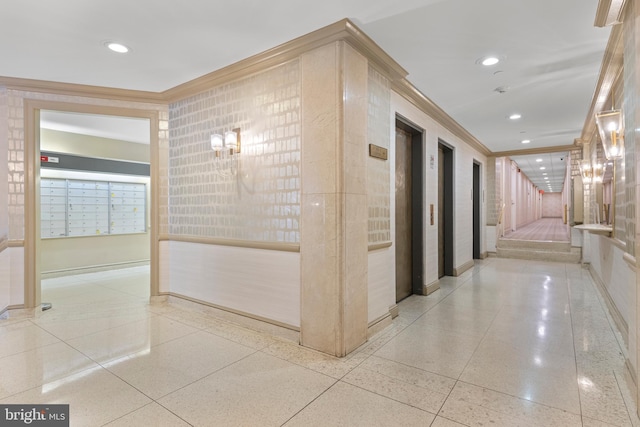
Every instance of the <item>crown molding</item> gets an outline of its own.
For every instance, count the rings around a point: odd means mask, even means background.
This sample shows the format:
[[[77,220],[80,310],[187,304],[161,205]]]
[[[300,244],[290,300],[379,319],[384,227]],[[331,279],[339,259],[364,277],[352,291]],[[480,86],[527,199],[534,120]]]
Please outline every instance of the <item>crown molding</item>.
[[[8,89],[30,92],[40,92],[60,95],[86,97],[125,101],[157,104],[165,102],[161,93],[114,88],[48,81],[0,76],[0,87],[4,87]]]
[[[622,22],[622,16],[626,0],[599,0],[595,17],[594,26],[599,27],[604,27],[618,24]]]
[[[406,79],[392,81],[392,89],[428,115],[434,120],[475,149],[487,156],[491,155],[491,151],[474,136],[458,123],[441,108],[421,92]]]
[[[596,87],[588,113],[579,139],[583,142],[589,142],[596,131],[595,113],[603,110],[605,104],[609,99],[614,90],[614,86],[623,71],[623,25],[617,25],[612,27],[610,37],[604,55]]]
[[[344,19],[337,22],[240,61],[170,89],[162,93],[164,99],[171,103],[197,94],[215,87],[265,71],[285,63],[299,58],[304,53],[328,44],[343,41],[348,43],[367,58],[386,77],[392,81],[404,78],[409,73],[402,67],[349,19]]]
[[[494,152],[489,155],[489,157],[495,157],[493,158],[504,157],[508,157],[526,155],[541,154],[561,152],[566,152],[582,148],[574,145],[567,145],[565,146],[561,146],[541,147],[529,149],[519,150],[514,150],[498,152]]]

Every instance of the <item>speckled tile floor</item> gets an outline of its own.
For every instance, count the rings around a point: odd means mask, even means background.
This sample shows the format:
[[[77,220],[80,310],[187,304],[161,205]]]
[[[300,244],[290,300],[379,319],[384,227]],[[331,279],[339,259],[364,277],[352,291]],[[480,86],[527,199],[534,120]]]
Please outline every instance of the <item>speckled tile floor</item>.
[[[457,278],[443,278],[442,289],[427,297],[413,296],[400,303],[400,314],[393,323],[348,357],[337,359],[297,346],[295,333],[180,303],[148,303],[149,271],[143,267],[43,280],[43,301],[51,302],[54,308],[34,318],[12,318],[0,321],[0,403],[70,403],[72,426],[214,426],[410,426],[640,426],[634,402],[626,379],[623,342],[587,272],[578,265],[489,258]]]

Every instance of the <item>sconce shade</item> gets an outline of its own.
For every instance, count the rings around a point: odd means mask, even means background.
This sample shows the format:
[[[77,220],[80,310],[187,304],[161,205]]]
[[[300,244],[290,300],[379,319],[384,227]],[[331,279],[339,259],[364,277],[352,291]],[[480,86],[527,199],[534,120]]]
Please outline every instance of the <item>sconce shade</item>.
[[[224,145],[224,143],[223,136],[219,134],[212,134],[211,137],[211,146],[212,150],[217,151],[215,152],[221,151]]]
[[[225,142],[225,147],[227,147],[232,153],[237,152],[238,143],[238,140],[236,132],[230,131],[229,131],[225,133],[224,144]]]
[[[598,163],[594,166],[593,171],[593,178],[594,182],[600,183],[603,182],[603,181],[606,165],[602,166],[604,165]]]
[[[624,156],[624,127],[622,110],[610,110],[597,113],[595,117],[600,137],[602,142],[605,155],[607,159],[616,159]]]
[[[590,160],[583,160],[580,165],[580,169],[582,176],[584,182],[589,183],[592,181],[593,175],[593,168],[592,168]]]

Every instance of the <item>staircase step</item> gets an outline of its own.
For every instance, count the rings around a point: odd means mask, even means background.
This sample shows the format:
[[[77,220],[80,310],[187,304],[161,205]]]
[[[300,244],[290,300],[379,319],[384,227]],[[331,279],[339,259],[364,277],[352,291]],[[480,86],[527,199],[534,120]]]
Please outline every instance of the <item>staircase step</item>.
[[[514,240],[516,239],[499,239],[497,243],[497,248],[508,249],[537,250],[542,251],[567,252],[571,252],[571,246],[570,242],[548,241]]]
[[[570,263],[579,263],[581,260],[581,248],[575,247],[570,248],[570,251],[556,251],[531,249],[505,248],[498,247],[496,250],[496,255],[501,258],[523,259],[545,261],[552,261]]]

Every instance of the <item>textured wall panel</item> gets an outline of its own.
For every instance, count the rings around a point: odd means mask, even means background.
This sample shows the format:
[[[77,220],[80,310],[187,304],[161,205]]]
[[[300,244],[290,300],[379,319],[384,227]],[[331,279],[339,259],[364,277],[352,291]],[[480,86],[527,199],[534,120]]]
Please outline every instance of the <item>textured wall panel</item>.
[[[389,177],[390,171],[389,160],[383,160],[368,156],[367,164],[368,227],[368,243],[377,243],[391,240],[390,221],[390,182]],[[368,122],[368,143],[383,147],[389,150],[390,146],[390,84],[388,80],[369,65],[368,90],[369,99]]]
[[[300,75],[298,61],[293,61],[261,74],[215,88],[170,105],[169,193],[169,230],[170,234],[273,242],[299,242],[300,190]],[[214,133],[222,134],[235,128],[241,128],[242,150],[233,160],[226,162],[216,156],[210,146],[210,135]]]

